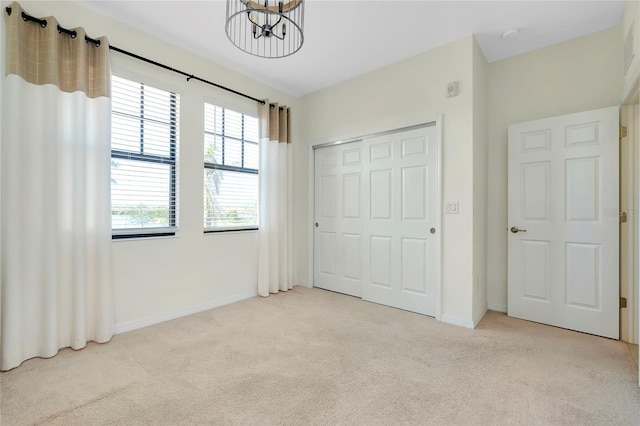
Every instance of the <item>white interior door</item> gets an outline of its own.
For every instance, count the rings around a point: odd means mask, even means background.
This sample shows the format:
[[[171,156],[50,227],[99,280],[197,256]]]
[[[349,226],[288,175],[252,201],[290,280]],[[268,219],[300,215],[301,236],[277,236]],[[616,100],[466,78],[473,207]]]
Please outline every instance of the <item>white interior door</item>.
[[[363,223],[362,192],[362,142],[351,143],[315,149],[315,204],[314,257],[314,282],[316,287],[360,297],[362,292],[362,227]]]
[[[364,247],[363,299],[431,316],[435,316],[435,289],[439,264],[439,198],[438,145],[435,125],[412,130],[364,139],[368,168],[365,181],[365,204],[368,208],[364,231],[367,242]]]
[[[508,315],[515,317],[617,339],[619,335],[619,210],[618,106],[603,109],[511,125],[509,130],[508,205]]]

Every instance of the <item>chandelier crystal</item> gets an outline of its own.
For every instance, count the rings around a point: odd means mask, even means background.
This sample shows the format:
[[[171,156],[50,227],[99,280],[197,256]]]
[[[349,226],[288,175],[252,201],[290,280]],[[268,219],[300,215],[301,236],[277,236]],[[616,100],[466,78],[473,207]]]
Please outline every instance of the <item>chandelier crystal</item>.
[[[304,9],[303,0],[280,1],[272,0],[253,1],[249,0],[227,0],[227,16],[225,29],[227,36],[234,45],[240,49],[255,56],[267,58],[282,58],[293,54],[301,48],[304,40],[303,31]]]

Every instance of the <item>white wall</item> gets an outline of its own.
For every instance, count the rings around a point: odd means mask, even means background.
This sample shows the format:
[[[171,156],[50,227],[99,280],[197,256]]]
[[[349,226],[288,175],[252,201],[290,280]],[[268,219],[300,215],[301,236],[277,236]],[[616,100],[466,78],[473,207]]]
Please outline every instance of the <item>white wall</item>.
[[[604,107],[618,104],[623,84],[621,26],[493,63],[489,65],[489,181],[488,204],[488,308],[506,311],[507,299],[507,197],[507,128],[509,124]]]
[[[473,128],[472,103],[473,37],[460,40],[306,96],[302,98],[302,138],[306,146],[364,135],[430,121],[443,113],[443,200],[459,201],[460,214],[443,216],[442,316],[444,320],[472,327],[473,251]],[[312,205],[309,195],[308,178],[309,154],[308,150],[295,153],[294,218],[298,220],[294,223],[295,247],[294,260],[296,281],[308,283],[309,265],[307,261],[311,245],[309,211]],[[445,98],[447,83],[459,80],[460,95],[452,98]]]
[[[175,90],[181,95],[179,158],[179,232],[177,237],[113,242],[113,276],[115,288],[115,316],[117,329],[121,331],[178,315],[215,306],[257,294],[257,232],[213,234],[203,235],[203,102],[207,100],[230,108],[257,111],[257,104],[195,81],[187,82],[184,77],[112,52],[113,72],[142,78],[148,83]],[[107,35],[111,44],[259,98],[266,98],[292,106],[293,124],[292,132],[294,143],[299,139],[298,112],[298,101],[264,85],[202,58],[122,25],[72,2],[24,2],[23,6],[30,14],[40,17],[54,15],[67,29],[82,25],[92,37]]]
[[[443,113],[443,201],[460,201],[460,215],[443,215],[443,280],[442,309],[443,319],[469,326],[478,320],[487,302],[491,308],[506,309],[506,238],[507,218],[506,181],[507,153],[506,130],[509,123],[615,105],[623,92],[621,28],[615,28],[488,65],[471,36],[298,99],[293,98],[223,67],[110,20],[73,2],[25,2],[23,6],[34,16],[55,15],[64,27],[84,26],[90,36],[108,35],[110,43],[260,98],[267,98],[293,106],[293,270],[295,284],[309,285],[310,232],[309,165],[310,145],[426,122]],[[186,83],[185,78],[113,53],[114,71],[162,82],[180,92],[182,101],[180,155],[180,232],[177,238],[113,242],[116,321],[120,329],[256,294],[256,233],[250,232],[231,234],[202,235],[202,103],[205,99],[240,109],[256,108],[254,104],[197,82]],[[444,98],[448,82],[460,81],[460,96]],[[629,2],[625,22],[638,14],[637,2]],[[483,180],[488,168],[488,189]],[[633,67],[640,67],[636,58]]]
[[[486,312],[487,308],[487,209],[488,183],[488,104],[489,66],[476,40],[474,38],[473,49],[473,266],[474,271],[473,276],[474,281],[473,294],[473,315],[474,325],[477,325]]]
[[[629,67],[626,71],[624,77],[624,84],[620,99],[622,104],[627,102],[630,95],[633,96],[638,89],[637,85],[640,72],[640,1],[634,0],[628,0],[625,4],[625,8],[622,21],[622,30],[620,42],[623,47],[626,38],[630,30],[631,25],[635,23],[634,28],[634,51],[635,55]]]

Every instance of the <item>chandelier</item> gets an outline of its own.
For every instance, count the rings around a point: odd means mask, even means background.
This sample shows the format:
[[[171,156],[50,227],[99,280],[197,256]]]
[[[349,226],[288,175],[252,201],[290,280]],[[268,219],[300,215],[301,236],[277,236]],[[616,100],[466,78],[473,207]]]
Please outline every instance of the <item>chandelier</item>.
[[[292,0],[288,1],[268,0],[257,1],[247,0],[227,0],[226,24],[225,29],[227,36],[234,45],[240,49],[255,56],[267,58],[279,58],[288,56],[293,54],[301,48],[304,39],[303,32],[304,8],[303,0]]]

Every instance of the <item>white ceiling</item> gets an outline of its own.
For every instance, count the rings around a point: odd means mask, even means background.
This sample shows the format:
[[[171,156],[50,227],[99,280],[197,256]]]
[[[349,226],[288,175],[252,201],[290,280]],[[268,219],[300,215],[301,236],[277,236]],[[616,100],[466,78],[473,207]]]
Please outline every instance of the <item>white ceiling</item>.
[[[275,59],[256,58],[235,48],[224,34],[226,1],[100,1],[78,0],[83,4],[116,20],[237,71],[294,96],[301,96],[464,37],[474,33],[489,63],[495,61],[619,25],[623,14],[624,1],[445,1],[355,0],[351,1],[307,0],[305,8],[304,45],[299,52],[287,58]],[[516,39],[501,39],[502,32],[515,27],[521,32]],[[180,63],[168,64],[178,68]],[[146,52],[134,52],[144,56]]]

